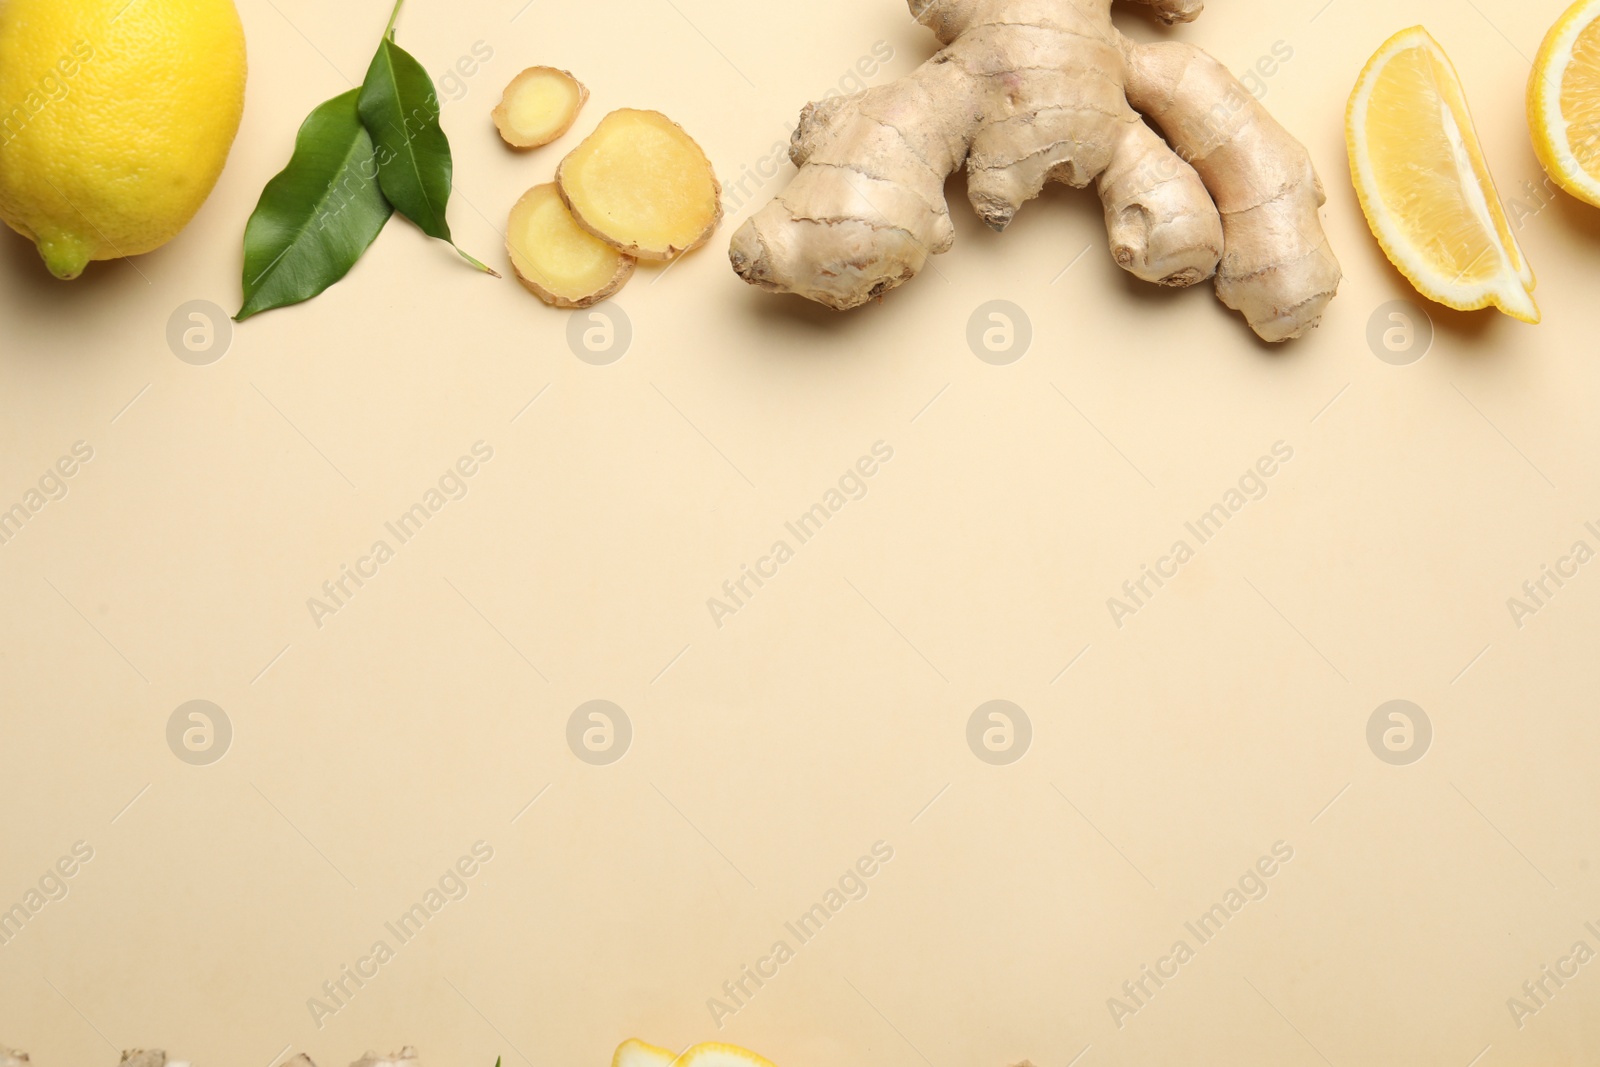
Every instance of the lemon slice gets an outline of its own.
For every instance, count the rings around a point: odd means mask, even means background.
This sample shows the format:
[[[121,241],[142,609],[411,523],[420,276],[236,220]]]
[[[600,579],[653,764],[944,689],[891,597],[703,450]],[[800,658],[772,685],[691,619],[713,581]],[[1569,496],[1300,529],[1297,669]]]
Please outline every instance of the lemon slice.
[[[612,1067],[671,1067],[676,1059],[676,1054],[667,1049],[647,1043],[636,1038],[630,1038],[620,1043],[613,1055]]]
[[[1346,133],[1351,170],[1358,198],[1369,225],[1387,256],[1425,297],[1461,311],[1493,305],[1519,320],[1536,324],[1541,316],[1531,294],[1535,281],[1512,232],[1479,145],[1462,86],[1444,49],[1419,25],[1397,33],[1380,47],[1363,69],[1348,103]]]
[[[760,1055],[742,1047],[718,1042],[708,1042],[695,1045],[684,1052],[678,1061],[678,1067],[775,1067],[772,1063]]]
[[[1600,20],[1600,0],[1579,0],[1552,26],[1535,57],[1527,92],[1528,118],[1535,152],[1547,172],[1570,194],[1600,207]]]
[[[738,1046],[716,1042],[698,1043],[679,1054],[631,1037],[621,1043],[614,1052],[612,1067],[775,1067],[772,1063],[756,1053]]]

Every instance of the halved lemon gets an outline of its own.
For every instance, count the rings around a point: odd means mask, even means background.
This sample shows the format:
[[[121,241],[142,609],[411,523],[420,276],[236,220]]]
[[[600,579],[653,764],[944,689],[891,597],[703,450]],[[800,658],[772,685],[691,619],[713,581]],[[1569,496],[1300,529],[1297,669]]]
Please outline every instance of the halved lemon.
[[[1579,0],[1552,26],[1535,57],[1527,92],[1528,119],[1535,153],[1550,176],[1570,194],[1600,207],[1600,0]]]
[[[1397,33],[1379,48],[1362,71],[1348,104],[1346,131],[1351,170],[1358,198],[1371,229],[1390,261],[1428,298],[1461,311],[1493,306],[1522,321],[1537,323],[1541,317],[1531,294],[1536,283],[1511,230],[1478,141],[1460,79],[1444,50],[1420,25]]]

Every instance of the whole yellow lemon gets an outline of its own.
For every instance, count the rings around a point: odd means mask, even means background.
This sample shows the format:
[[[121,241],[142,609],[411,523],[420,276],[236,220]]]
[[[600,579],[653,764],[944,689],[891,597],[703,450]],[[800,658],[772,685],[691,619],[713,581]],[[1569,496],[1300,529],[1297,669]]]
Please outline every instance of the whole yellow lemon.
[[[170,240],[186,226],[215,186],[236,135],[243,109],[247,59],[242,26],[232,0],[0,0],[0,220],[36,243],[50,271],[62,280],[76,278],[91,260],[113,259],[149,252]]]

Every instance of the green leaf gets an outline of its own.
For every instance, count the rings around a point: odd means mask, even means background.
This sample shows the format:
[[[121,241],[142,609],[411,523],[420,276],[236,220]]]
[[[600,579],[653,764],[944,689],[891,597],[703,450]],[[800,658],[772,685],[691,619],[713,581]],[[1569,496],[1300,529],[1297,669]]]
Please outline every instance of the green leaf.
[[[451,243],[460,256],[480,271],[498,277],[498,273],[454,245],[446,215],[453,179],[453,162],[449,141],[440,124],[440,105],[433,81],[421,63],[394,42],[394,31],[404,0],[396,0],[392,15],[360,91],[360,115],[376,146],[379,182],[383,192],[397,210],[430,236]]]
[[[450,243],[451,235],[446,215],[453,174],[451,147],[440,123],[440,106],[431,77],[416,59],[396,44],[390,35],[383,37],[360,92],[360,115],[376,146],[379,183],[394,207],[430,236]]]
[[[242,321],[257,313],[310,299],[344,277],[376,238],[394,211],[380,190],[374,144],[361,120],[358,108],[359,90],[351,90],[316,107],[300,128],[290,163],[266,185],[244,235],[243,304],[235,320]]]

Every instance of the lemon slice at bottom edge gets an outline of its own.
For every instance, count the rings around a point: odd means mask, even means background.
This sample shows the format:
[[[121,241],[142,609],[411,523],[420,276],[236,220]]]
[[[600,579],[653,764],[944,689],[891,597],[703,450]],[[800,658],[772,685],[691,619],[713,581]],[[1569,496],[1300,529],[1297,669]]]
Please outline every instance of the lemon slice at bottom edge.
[[[631,1038],[622,1042],[614,1052],[612,1067],[775,1067],[772,1063],[760,1055],[742,1047],[718,1042],[699,1043],[678,1054],[635,1038]]]
[[[1379,48],[1362,70],[1349,102],[1346,125],[1347,147],[1357,196],[1370,227],[1390,261],[1429,299],[1461,311],[1493,306],[1522,321],[1538,323],[1540,315],[1531,293],[1536,281],[1511,230],[1480,147],[1459,78],[1443,48],[1420,25],[1397,33]]]

